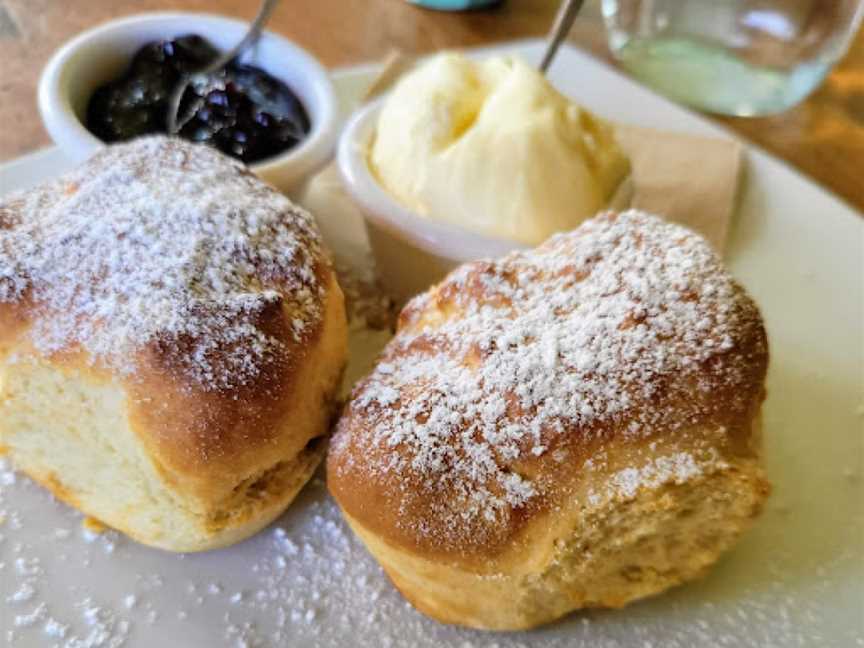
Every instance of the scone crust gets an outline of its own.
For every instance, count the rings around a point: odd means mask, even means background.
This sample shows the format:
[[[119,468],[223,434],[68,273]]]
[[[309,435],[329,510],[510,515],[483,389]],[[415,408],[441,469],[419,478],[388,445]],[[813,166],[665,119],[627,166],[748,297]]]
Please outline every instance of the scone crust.
[[[762,319],[754,302],[723,268],[719,258],[700,236],[648,214],[633,212],[601,214],[573,232],[556,236],[536,250],[514,253],[499,260],[468,263],[404,308],[396,336],[384,351],[375,370],[356,387],[336,430],[328,459],[328,486],[349,519],[395,551],[489,575],[541,568],[550,555],[536,555],[534,541],[576,497],[600,497],[621,472],[646,465],[661,451],[687,454],[702,473],[758,458],[758,440],[751,430],[763,400],[768,350]],[[582,325],[580,316],[600,323],[599,311],[610,321],[576,340],[561,340]],[[556,335],[547,367],[538,341],[550,330]],[[519,335],[509,356],[500,350],[513,330]],[[567,402],[549,402],[571,387],[579,397]],[[761,502],[766,487],[757,474],[752,484]],[[557,391],[541,376],[545,370],[552,382],[572,381]],[[576,292],[580,304],[560,297]],[[605,331],[606,345],[591,335]],[[584,360],[562,354],[585,352]],[[522,336],[528,320],[531,339]],[[527,386],[540,385],[539,391],[526,392]],[[513,441],[500,440],[510,430]],[[650,298],[658,289],[669,293]],[[687,480],[673,473],[671,481]],[[529,365],[533,353],[538,366]]]

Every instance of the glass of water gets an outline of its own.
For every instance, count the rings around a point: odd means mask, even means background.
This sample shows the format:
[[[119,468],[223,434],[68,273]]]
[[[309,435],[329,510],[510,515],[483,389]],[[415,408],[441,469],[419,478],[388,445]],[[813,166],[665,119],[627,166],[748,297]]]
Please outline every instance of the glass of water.
[[[622,66],[634,76],[671,98],[703,110],[729,115],[750,116],[781,112],[801,101],[817,87],[846,50],[861,23],[863,0],[601,0],[611,50]]]

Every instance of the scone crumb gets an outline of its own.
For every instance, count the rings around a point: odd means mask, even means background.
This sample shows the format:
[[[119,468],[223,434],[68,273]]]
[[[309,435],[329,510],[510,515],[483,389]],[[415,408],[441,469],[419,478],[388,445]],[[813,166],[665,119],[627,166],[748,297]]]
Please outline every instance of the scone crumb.
[[[101,534],[110,529],[107,526],[99,520],[90,516],[85,516],[82,520],[82,527],[87,531],[94,534]]]

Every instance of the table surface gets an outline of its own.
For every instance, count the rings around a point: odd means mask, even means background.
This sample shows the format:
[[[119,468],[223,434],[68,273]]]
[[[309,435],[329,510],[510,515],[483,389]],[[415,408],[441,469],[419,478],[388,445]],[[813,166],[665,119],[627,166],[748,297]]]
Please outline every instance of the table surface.
[[[435,12],[412,7],[402,0],[294,0],[280,3],[271,20],[270,28],[298,42],[331,67],[382,58],[395,47],[407,53],[422,53],[448,47],[462,47],[545,34],[558,4],[557,0],[509,0],[497,9],[458,13]],[[110,0],[0,0],[0,162],[50,144],[35,107],[35,88],[40,70],[54,49],[77,32],[111,18],[137,12],[172,9],[205,11],[251,18],[258,3],[250,0]],[[780,115],[762,118],[713,118],[804,172],[863,212],[864,210],[864,31],[857,34],[846,57],[838,64],[821,88],[797,107]],[[596,1],[587,5],[571,35],[571,42],[601,58],[609,59]]]

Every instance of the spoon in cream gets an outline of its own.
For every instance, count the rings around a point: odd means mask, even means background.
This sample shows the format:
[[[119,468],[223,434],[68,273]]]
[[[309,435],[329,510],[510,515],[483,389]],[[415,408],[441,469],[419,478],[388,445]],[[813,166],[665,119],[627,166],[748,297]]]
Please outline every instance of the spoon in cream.
[[[551,30],[547,39],[547,47],[539,67],[540,72],[545,75],[555,56],[558,50],[560,45],[569,33],[576,17],[583,4],[584,0],[564,0],[560,6]]]

